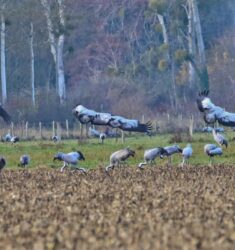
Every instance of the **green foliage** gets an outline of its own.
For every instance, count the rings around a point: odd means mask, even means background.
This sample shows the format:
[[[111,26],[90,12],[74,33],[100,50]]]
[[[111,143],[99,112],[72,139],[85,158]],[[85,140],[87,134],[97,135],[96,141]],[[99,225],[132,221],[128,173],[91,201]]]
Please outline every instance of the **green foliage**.
[[[166,10],[168,5],[166,0],[149,0],[149,7],[154,10],[158,12],[159,14],[163,14]]]
[[[167,60],[163,59],[161,59],[158,63],[158,70],[163,72],[164,71],[168,68],[168,64]]]
[[[187,51],[185,50],[179,49],[175,51],[175,58],[178,62],[182,62],[188,59],[189,55]]]

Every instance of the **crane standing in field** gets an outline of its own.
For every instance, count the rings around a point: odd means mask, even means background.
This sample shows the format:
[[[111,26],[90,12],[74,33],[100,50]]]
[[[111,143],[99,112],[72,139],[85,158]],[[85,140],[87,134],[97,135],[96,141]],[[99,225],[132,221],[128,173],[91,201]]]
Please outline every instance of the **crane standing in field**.
[[[217,155],[219,156],[223,154],[222,148],[217,146],[218,145],[212,144],[207,144],[204,146],[204,150],[205,154],[207,154],[210,158],[209,166],[210,165],[212,165],[212,163],[214,156],[218,156]]]
[[[145,150],[144,155],[144,162],[139,163],[138,167],[142,169],[145,168],[142,166],[149,164],[153,164],[155,159],[159,156],[161,158],[163,158],[163,155],[166,154],[167,154],[167,152],[164,148],[158,147],[156,148]]]
[[[189,159],[192,155],[193,154],[193,150],[191,144],[187,144],[187,145],[184,149],[183,147],[182,156],[183,156],[182,167],[183,167],[185,163],[187,164],[189,160]]]
[[[227,149],[228,143],[228,142],[223,135],[215,131],[217,130],[213,129],[212,131],[214,140],[222,147],[224,144]]]
[[[84,173],[88,173],[86,172],[88,171],[83,168],[77,167],[76,166],[79,160],[85,160],[85,158],[83,154],[79,151],[75,152],[71,152],[66,154],[61,152],[57,153],[54,158],[53,160],[55,161],[56,160],[63,161],[64,164],[63,165],[61,168],[61,172],[63,172],[64,168],[70,164],[74,166],[75,169],[79,170]]]
[[[120,164],[125,162],[125,160],[127,160],[130,156],[134,157],[135,155],[135,151],[131,150],[128,146],[127,148],[119,150],[111,154],[110,159],[110,165],[107,166],[105,170],[106,170],[107,173],[111,167],[112,169],[116,166],[120,166]]]
[[[0,156],[0,173],[1,173],[6,164],[6,161],[4,157],[2,156]]]
[[[26,167],[30,162],[30,157],[27,155],[22,155],[20,158],[20,164],[19,162],[18,166]]]
[[[89,128],[89,133],[88,131],[89,136],[98,138],[100,139],[100,143],[103,144],[105,139],[107,138],[107,134],[105,132],[101,132],[93,128]]]
[[[174,146],[170,146],[164,147],[164,150],[167,152],[162,155],[169,157],[168,158],[168,163],[171,163],[172,161],[172,155],[178,153],[182,153],[182,149],[177,145],[172,145]]]

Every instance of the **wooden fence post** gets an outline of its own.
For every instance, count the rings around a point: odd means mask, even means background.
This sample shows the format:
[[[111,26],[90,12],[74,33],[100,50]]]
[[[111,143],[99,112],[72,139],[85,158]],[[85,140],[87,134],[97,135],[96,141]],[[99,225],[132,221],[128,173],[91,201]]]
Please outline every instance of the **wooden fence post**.
[[[66,134],[67,140],[69,137],[69,124],[67,119],[66,121]]]
[[[39,135],[40,141],[42,138],[42,124],[43,123],[39,122]]]
[[[59,122],[56,123],[56,127],[57,129],[56,128],[58,138],[61,139],[61,126]]]
[[[14,136],[14,124],[15,123],[11,122],[11,136]]]
[[[192,139],[193,136],[193,131],[194,119],[193,115],[190,116],[189,125],[189,134]]]
[[[117,144],[118,140],[118,128],[116,128],[115,131],[116,136],[115,137],[115,141]]]
[[[56,136],[55,135],[55,121],[52,121],[52,137]]]
[[[80,123],[80,137],[84,136],[83,135],[83,125],[84,124]]]
[[[25,139],[28,139],[28,120],[25,124]]]
[[[88,138],[89,124],[86,124],[85,129],[86,129],[85,133],[86,131],[86,136],[85,134],[86,138]]]
[[[121,130],[122,136],[122,143],[126,142],[125,141],[125,134],[123,130]]]

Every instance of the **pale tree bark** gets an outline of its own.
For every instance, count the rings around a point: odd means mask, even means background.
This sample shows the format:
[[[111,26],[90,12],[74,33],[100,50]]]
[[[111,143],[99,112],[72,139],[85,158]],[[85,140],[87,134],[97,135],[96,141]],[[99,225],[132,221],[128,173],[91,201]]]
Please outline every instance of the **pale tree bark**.
[[[66,98],[65,81],[64,73],[63,54],[63,50],[65,37],[64,34],[64,29],[61,33],[60,31],[59,37],[57,43],[57,65],[58,83],[58,91],[61,103],[62,102],[64,102]],[[61,27],[65,28],[64,10],[63,1],[64,0],[58,0],[59,8],[59,18]]]
[[[200,81],[201,89],[209,89],[209,81],[207,67],[205,51],[205,48],[202,33],[200,18],[198,9],[197,0],[189,0],[191,1],[191,5],[193,17],[194,24],[195,30],[195,34],[197,43],[198,57],[200,72],[201,72]]]
[[[192,8],[192,4],[191,0],[188,0],[187,14],[188,18],[188,47],[190,56],[191,56],[194,58],[196,54],[195,34],[194,25]],[[196,83],[196,79],[195,70],[192,64],[193,63],[189,61],[189,84],[191,89],[194,88],[194,87]]]
[[[57,93],[59,96],[61,105],[65,101],[66,97],[65,80],[64,73],[63,52],[65,36],[64,35],[64,30],[59,30],[59,33],[58,38],[56,38],[55,31],[52,20],[51,15],[50,5],[48,1],[49,0],[41,0],[41,3],[44,8],[44,13],[46,17],[47,22],[47,26],[49,38],[50,48],[53,58],[55,64],[56,72],[56,87]],[[64,4],[64,0],[57,0],[57,2],[59,9],[58,18],[59,16],[59,27],[65,28],[64,7],[63,2]]]
[[[5,46],[5,31],[6,33],[5,24],[5,20],[3,8],[2,7],[1,16],[1,76],[2,94],[2,103],[5,104],[7,100],[7,91],[6,86],[7,88],[6,75],[6,63]]]
[[[34,51],[33,44],[34,40],[33,31],[33,24],[31,21],[30,26],[30,51],[31,67],[31,87],[32,99],[32,103],[35,108],[35,77],[34,60]]]
[[[50,6],[48,2],[48,0],[41,0],[41,3],[44,9],[44,13],[46,17],[47,24],[47,28],[49,37],[49,41],[51,53],[53,57],[54,63],[56,64],[57,59],[56,46],[56,41],[55,34],[51,18],[51,13]]]
[[[175,64],[172,53],[172,46],[169,41],[169,36],[167,30],[166,24],[164,18],[164,16],[160,14],[157,14],[158,19],[162,29],[163,37],[163,41],[164,43],[167,47],[166,57],[170,64],[171,78],[171,89],[172,93],[170,93],[170,95],[172,94],[171,102],[173,107],[177,108],[178,104],[177,99],[176,87],[175,72]]]

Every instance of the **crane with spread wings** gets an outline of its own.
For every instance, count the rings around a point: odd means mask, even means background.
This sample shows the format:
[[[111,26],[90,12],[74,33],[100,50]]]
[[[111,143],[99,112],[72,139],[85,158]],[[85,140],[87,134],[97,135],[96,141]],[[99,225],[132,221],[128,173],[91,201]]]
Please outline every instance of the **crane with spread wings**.
[[[209,94],[209,90],[205,90],[205,91],[200,92],[198,97],[197,100],[197,104],[198,108],[204,115],[204,121],[208,124],[215,124],[215,123],[217,120],[219,124],[230,127],[235,127],[235,113],[232,113],[225,111],[225,109],[215,105],[208,96]]]
[[[78,120],[83,124],[92,123],[90,124],[97,125],[104,125],[109,126],[113,128],[119,128],[122,130],[127,131],[140,132],[147,133],[151,132],[152,128],[152,126],[151,122],[143,123],[141,123],[137,120],[131,119],[127,119],[121,116],[119,116],[113,115],[109,113],[97,112],[93,110],[85,108],[85,107],[81,105],[77,105],[73,110],[73,113]]]

